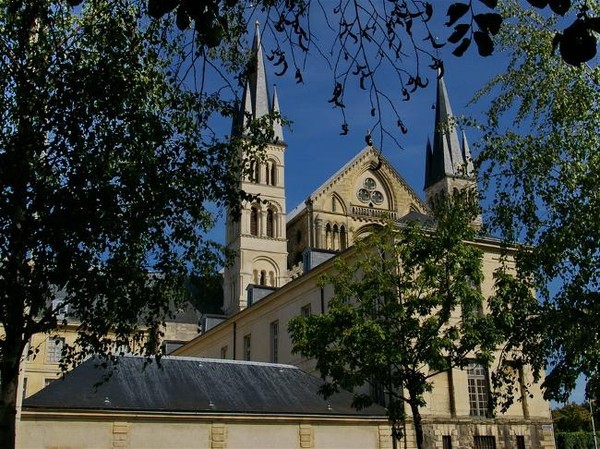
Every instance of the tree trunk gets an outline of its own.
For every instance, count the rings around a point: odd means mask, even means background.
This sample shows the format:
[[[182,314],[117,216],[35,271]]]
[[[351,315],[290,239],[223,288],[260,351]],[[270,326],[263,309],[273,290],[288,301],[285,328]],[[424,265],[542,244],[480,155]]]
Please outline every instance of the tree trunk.
[[[3,353],[0,363],[1,386],[0,389],[0,449],[12,449],[15,447],[16,431],[16,417],[17,411],[16,406],[18,394],[19,372],[19,366],[20,354],[9,354]],[[12,351],[17,352],[16,346]]]
[[[422,420],[419,409],[419,405],[413,401],[409,401],[411,409],[413,421],[414,428],[416,437],[417,449],[424,449],[424,436],[422,424]]]

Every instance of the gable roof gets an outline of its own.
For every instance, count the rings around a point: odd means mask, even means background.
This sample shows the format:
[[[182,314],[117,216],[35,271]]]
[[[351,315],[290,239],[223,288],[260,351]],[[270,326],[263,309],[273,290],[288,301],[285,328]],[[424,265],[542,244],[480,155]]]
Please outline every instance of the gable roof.
[[[328,189],[330,185],[334,183],[339,179],[351,168],[369,157],[378,157],[381,163],[380,169],[384,166],[390,172],[397,182],[399,182],[413,198],[415,202],[421,205],[424,210],[427,210],[427,206],[423,202],[419,196],[397,171],[381,153],[379,150],[372,146],[367,145],[343,166],[307,197],[314,198],[318,196]],[[306,203],[303,202],[287,214],[287,222],[290,222],[296,216],[306,208]]]
[[[122,357],[108,381],[101,383],[109,371],[98,367],[98,359],[90,359],[66,375],[64,379],[56,381],[23,402],[23,409],[82,410],[209,413],[291,415],[360,416],[385,417],[385,409],[376,405],[359,411],[351,408],[352,395],[344,391],[325,400],[317,393],[323,381],[295,367],[289,365],[182,357],[163,357],[159,363],[148,363],[144,357]]]

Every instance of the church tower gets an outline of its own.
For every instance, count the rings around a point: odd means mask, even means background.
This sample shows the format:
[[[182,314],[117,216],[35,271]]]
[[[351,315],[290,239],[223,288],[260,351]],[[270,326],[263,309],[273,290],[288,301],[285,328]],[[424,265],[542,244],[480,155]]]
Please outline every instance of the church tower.
[[[241,217],[236,221],[228,214],[227,221],[226,246],[236,254],[233,264],[226,268],[224,274],[224,299],[223,310],[225,314],[232,315],[248,306],[248,287],[259,286],[264,290],[279,288],[288,281],[287,268],[286,212],[285,197],[284,166],[284,155],[286,147],[280,121],[274,120],[272,126],[274,141],[266,146],[264,156],[250,161],[251,174],[244,176],[240,180],[241,189],[250,195],[259,195],[260,200],[242,203]],[[238,119],[234,121],[234,132],[242,132],[249,118],[257,119],[270,114],[279,113],[279,103],[275,89],[271,101],[269,97],[259,26],[257,21],[253,45],[253,60],[256,65],[254,71],[247,80]]]
[[[433,145],[428,141],[426,151],[425,190],[427,203],[431,205],[437,196],[452,194],[454,189],[477,188],[475,175],[470,150],[464,131],[460,138],[457,130],[443,77],[439,77],[437,84],[436,115]]]

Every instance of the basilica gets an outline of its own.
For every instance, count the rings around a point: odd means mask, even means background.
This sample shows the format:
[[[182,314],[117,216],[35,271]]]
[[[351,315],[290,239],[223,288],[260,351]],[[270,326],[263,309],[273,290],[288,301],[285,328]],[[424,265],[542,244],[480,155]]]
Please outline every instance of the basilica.
[[[319,380],[314,361],[294,352],[287,330],[289,321],[296,316],[325,313],[334,288],[319,282],[321,275],[332,270],[334,259],[351,254],[354,242],[391,220],[399,223],[406,220],[431,221],[429,205],[436,197],[464,188],[477,188],[467,138],[452,125],[453,114],[443,77],[438,78],[432,140],[423,145],[424,195],[410,186],[367,137],[364,145],[301,204],[288,211],[286,206],[285,171],[286,140],[280,123],[273,122],[273,140],[264,154],[239,181],[244,192],[260,196],[261,201],[244,202],[241,216],[227,218],[226,246],[236,254],[234,262],[223,271],[223,315],[204,315],[200,333],[166,357],[164,371],[152,368],[138,376],[132,370],[142,362],[132,358],[125,363],[125,371],[93,393],[86,389],[93,374],[83,365],[60,385],[52,385],[23,403],[22,424],[30,433],[23,437],[22,447],[38,438],[66,447],[59,438],[48,438],[50,423],[78,437],[76,447],[96,447],[85,443],[88,431],[105,442],[101,447],[302,448],[392,448],[392,442],[384,408],[377,406],[359,412],[349,407],[349,396],[339,395],[327,401],[317,395]],[[453,369],[435,376],[433,390],[427,394],[422,413],[426,449],[555,449],[549,406],[527,367],[515,367],[519,385],[515,386],[517,401],[504,413],[489,414],[490,377],[494,369],[472,363],[466,369]],[[253,46],[257,68],[246,84],[234,132],[243,132],[245,120],[280,112],[277,91],[269,92],[260,35],[257,26]],[[482,236],[471,243],[483,251],[484,280],[480,287],[485,298],[493,294],[493,271],[500,266],[503,250],[495,239]],[[404,449],[416,449],[416,438],[408,416],[401,443]],[[79,400],[73,399],[72,391],[86,391]]]

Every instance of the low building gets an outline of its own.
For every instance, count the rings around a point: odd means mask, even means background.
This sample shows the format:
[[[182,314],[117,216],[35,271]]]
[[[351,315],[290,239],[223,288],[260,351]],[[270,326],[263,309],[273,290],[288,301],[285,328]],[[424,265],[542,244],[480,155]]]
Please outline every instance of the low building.
[[[23,402],[19,448],[110,448],[149,449],[196,448],[200,449],[233,448],[239,449],[270,448],[285,449],[310,448],[387,449],[392,446],[384,408],[376,406],[357,411],[350,406],[352,395],[343,392],[325,400],[317,393],[321,381],[290,365],[190,358],[165,357],[158,363],[137,357],[122,357],[109,378],[106,370],[97,368],[95,359],[88,361],[42,391]]]

